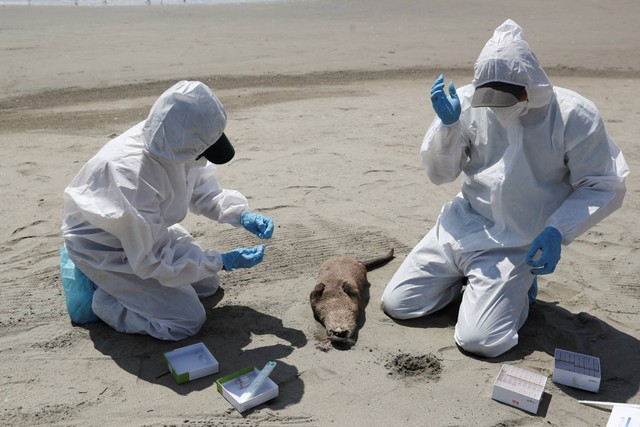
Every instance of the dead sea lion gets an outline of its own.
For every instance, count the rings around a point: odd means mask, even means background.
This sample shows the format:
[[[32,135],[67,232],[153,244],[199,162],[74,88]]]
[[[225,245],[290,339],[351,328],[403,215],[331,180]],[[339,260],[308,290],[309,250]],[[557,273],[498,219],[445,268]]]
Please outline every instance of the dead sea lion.
[[[349,256],[336,256],[328,259],[320,267],[316,286],[310,294],[310,301],[315,319],[325,327],[329,342],[334,343],[353,344],[353,336],[357,328],[357,323],[360,312],[363,307],[363,290],[367,283],[367,272],[390,261],[394,255],[393,248],[387,255],[366,261],[359,261]]]

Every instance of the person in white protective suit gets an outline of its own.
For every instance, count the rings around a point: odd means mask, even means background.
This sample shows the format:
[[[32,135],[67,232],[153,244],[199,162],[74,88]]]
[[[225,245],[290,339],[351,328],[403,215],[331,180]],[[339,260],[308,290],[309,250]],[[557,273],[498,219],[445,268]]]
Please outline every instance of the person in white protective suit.
[[[225,254],[203,249],[180,223],[189,211],[237,227],[242,226],[262,238],[271,238],[274,224],[269,218],[249,211],[247,199],[237,191],[221,188],[216,178],[216,164],[224,164],[234,156],[235,150],[224,133],[227,117],[223,106],[206,85],[196,81],[180,81],[162,94],[152,107],[148,118],[110,141],[86,163],[64,191],[64,218],[62,228],[64,248],[77,268],[96,284],[90,307],[98,317],[119,332],[147,334],[163,340],[179,340],[197,333],[205,321],[205,310],[199,299],[214,294],[219,286],[218,271],[252,267],[263,260],[264,245],[237,249]]]
[[[537,292],[537,275],[553,272],[560,258],[561,244],[566,245],[621,206],[626,190],[624,182],[629,170],[621,152],[608,136],[603,122],[594,104],[575,92],[552,85],[524,37],[522,28],[511,19],[497,28],[475,62],[473,83],[457,90],[451,81],[448,96],[444,93],[444,76],[440,76],[433,85],[431,97],[436,116],[425,136],[421,149],[422,163],[431,182],[438,185],[452,182],[464,173],[460,194],[443,206],[435,225],[409,254],[390,281],[382,295],[382,308],[391,318],[408,319],[427,315],[441,309],[458,297],[464,288],[454,338],[461,350],[483,357],[497,357],[518,344],[518,331],[524,323]]]

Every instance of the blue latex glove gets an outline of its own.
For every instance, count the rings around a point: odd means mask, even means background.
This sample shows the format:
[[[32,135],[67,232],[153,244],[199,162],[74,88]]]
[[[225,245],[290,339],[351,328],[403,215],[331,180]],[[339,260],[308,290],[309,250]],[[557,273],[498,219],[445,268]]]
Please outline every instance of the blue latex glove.
[[[262,262],[266,245],[262,244],[251,248],[238,248],[227,253],[220,254],[221,256],[225,270],[228,271],[239,268],[250,268]]]
[[[449,125],[454,123],[459,119],[461,112],[461,105],[454,86],[453,82],[449,83],[449,95],[448,97],[444,90],[444,75],[440,75],[433,84],[431,91],[431,99],[434,110],[444,124]]]
[[[257,236],[262,239],[269,239],[272,235],[274,230],[274,226],[273,221],[269,218],[265,216],[247,211],[245,211],[240,218],[240,222],[244,228]]]
[[[526,257],[526,263],[532,267],[531,273],[541,275],[552,273],[560,259],[562,236],[560,232],[555,227],[547,226],[534,240]],[[534,259],[537,253],[540,252],[538,257]]]

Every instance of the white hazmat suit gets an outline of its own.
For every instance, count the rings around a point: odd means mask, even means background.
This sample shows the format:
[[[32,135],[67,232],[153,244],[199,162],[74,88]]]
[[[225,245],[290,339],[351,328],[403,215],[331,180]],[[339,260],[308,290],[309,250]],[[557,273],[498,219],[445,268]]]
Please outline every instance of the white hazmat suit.
[[[607,135],[603,122],[594,104],[573,91],[553,86],[523,36],[523,31],[514,21],[508,20],[497,28],[476,61],[473,83],[457,90],[462,109],[459,120],[446,126],[437,115],[426,134],[421,149],[422,163],[431,182],[438,185],[452,182],[464,173],[461,192],[443,207],[436,224],[412,251],[392,278],[382,296],[382,307],[392,318],[405,319],[427,315],[441,309],[457,297],[465,286],[455,331],[455,341],[464,350],[486,357],[497,357],[517,344],[519,330],[528,316],[529,305],[527,295],[534,279],[524,258],[534,238],[547,226],[555,227],[562,235],[562,244],[567,244],[621,206],[625,192],[624,180],[629,172],[623,155]],[[528,100],[509,110],[516,113],[509,118],[500,113],[509,109],[470,107],[475,88],[495,81],[525,86]]]
[[[207,86],[199,82],[181,81],[163,93],[153,106],[147,119],[109,142],[85,164],[64,192],[64,218],[62,230],[65,247],[73,263],[97,285],[92,302],[92,309],[97,316],[118,331],[147,334],[166,340],[178,340],[195,334],[205,321],[205,311],[198,299],[215,293],[219,285],[217,273],[224,267],[220,254],[212,250],[204,251],[180,224],[189,211],[219,222],[239,226],[239,217],[248,207],[247,199],[239,192],[221,188],[215,178],[216,167],[204,158],[196,161],[197,157],[222,135],[226,124],[226,114],[222,105]]]

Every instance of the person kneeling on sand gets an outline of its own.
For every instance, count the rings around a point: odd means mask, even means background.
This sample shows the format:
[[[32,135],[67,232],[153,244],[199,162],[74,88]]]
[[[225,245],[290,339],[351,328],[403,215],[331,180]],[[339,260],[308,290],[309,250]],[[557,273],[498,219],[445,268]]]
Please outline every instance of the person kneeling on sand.
[[[241,248],[225,253],[202,249],[180,223],[190,211],[216,221],[243,227],[263,239],[271,238],[274,227],[271,219],[249,211],[247,199],[239,192],[221,188],[215,177],[217,164],[228,163],[236,152],[224,133],[227,119],[223,106],[207,86],[197,81],[181,81],[164,92],[154,104],[147,119],[110,141],[86,163],[64,191],[64,220],[61,228],[64,241],[62,251],[95,286],[87,291],[91,309],[99,318],[120,332],[147,334],[163,340],[178,340],[196,334],[206,319],[205,309],[198,299],[214,294],[219,286],[218,271],[253,267],[262,261],[265,247]],[[73,295],[66,294],[68,304]]]
[[[552,85],[525,39],[522,28],[510,19],[499,26],[484,47],[475,65],[473,83],[456,90],[451,81],[448,96],[444,93],[444,76],[440,76],[432,86],[431,101],[437,115],[426,134],[421,149],[422,162],[430,181],[437,185],[452,182],[465,173],[461,192],[442,208],[436,224],[406,258],[382,294],[382,308],[390,317],[408,319],[427,315],[441,309],[457,298],[465,285],[455,330],[455,341],[464,351],[484,357],[497,357],[518,344],[518,331],[524,323],[537,293],[537,275],[553,273],[560,258],[561,244],[566,245],[621,206],[626,190],[624,181],[629,171],[623,155],[607,134],[602,120],[594,104],[575,92]]]

